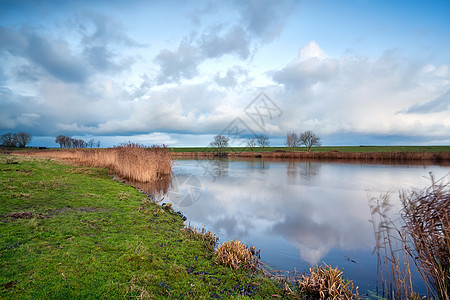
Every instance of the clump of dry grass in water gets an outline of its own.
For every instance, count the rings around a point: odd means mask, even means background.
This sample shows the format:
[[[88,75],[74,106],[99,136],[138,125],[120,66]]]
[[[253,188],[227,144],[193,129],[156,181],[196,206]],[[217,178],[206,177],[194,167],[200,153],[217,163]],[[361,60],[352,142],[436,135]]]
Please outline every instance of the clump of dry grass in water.
[[[322,265],[311,268],[309,276],[305,275],[301,275],[301,277],[296,283],[299,292],[311,299],[359,299],[358,287],[353,295],[353,282],[343,278],[343,272],[336,267],[332,267],[325,264],[325,266]]]
[[[258,270],[260,255],[260,250],[255,251],[255,247],[250,247],[239,241],[231,240],[233,241],[225,242],[219,246],[216,252],[216,261],[217,263],[226,265],[234,269],[245,268],[254,271]]]

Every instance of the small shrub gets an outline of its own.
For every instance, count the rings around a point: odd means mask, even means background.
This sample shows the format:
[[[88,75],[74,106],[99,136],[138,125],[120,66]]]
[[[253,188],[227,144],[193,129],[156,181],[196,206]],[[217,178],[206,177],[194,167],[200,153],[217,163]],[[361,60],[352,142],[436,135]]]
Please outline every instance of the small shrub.
[[[240,267],[255,271],[258,269],[259,262],[260,256],[260,250],[255,251],[255,247],[249,247],[243,243],[239,241],[231,240],[233,241],[225,242],[219,246],[216,252],[216,263],[227,265],[233,269],[239,269]]]
[[[311,299],[359,299],[358,287],[353,295],[353,282],[343,278],[343,272],[336,267],[332,267],[325,264],[325,266],[322,265],[311,268],[309,276],[301,275],[301,278],[296,283],[299,292],[307,296]]]

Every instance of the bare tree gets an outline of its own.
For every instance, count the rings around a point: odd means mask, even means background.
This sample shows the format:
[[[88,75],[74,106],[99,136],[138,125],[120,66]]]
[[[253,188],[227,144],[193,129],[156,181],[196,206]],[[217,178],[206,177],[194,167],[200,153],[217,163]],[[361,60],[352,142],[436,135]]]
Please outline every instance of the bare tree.
[[[259,147],[264,148],[269,146],[270,144],[269,137],[268,137],[265,135],[261,135],[256,137],[256,143]]]
[[[73,139],[71,138],[66,136],[64,139],[64,147],[67,148],[71,148],[73,144]]]
[[[211,147],[214,148],[219,156],[224,155],[225,148],[228,147],[229,139],[228,137],[221,135],[216,135],[214,138],[214,139],[210,144]]]
[[[256,147],[256,143],[255,138],[250,138],[252,139],[248,140],[247,145],[248,148],[250,148],[250,150],[252,153],[255,147]]]
[[[13,133],[6,133],[0,136],[0,141],[3,146],[8,147],[15,147],[17,146],[17,142],[16,137]]]
[[[300,138],[301,144],[305,145],[307,149],[308,153],[309,152],[312,146],[319,146],[321,145],[320,141],[320,137],[316,135],[316,134],[309,130],[305,131],[300,134]]]
[[[87,144],[88,144],[89,147],[92,148],[94,147],[95,141],[94,139],[90,139]]]
[[[58,135],[55,140],[55,144],[56,143],[60,145],[60,149],[61,148],[65,147],[65,138],[67,138],[63,135]]]
[[[22,148],[24,147],[31,142],[32,138],[31,134],[21,131],[23,132],[19,132],[14,135],[17,142],[17,146]]]
[[[97,143],[97,148],[100,148],[100,139]]]
[[[294,149],[294,148],[299,146],[301,143],[300,137],[295,133],[288,132],[287,135],[285,145],[290,148]]]

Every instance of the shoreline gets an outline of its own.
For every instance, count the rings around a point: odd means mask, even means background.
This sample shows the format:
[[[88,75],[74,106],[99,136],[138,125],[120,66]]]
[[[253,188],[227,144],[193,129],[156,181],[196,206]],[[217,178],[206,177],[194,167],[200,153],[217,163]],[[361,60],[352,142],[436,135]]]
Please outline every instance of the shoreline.
[[[293,159],[302,159],[325,160],[348,160],[371,161],[396,161],[400,162],[417,161],[442,162],[450,162],[450,151],[434,152],[390,151],[391,152],[343,152],[335,150],[324,152],[308,152],[280,150],[274,150],[276,151],[258,152],[251,152],[247,151],[237,152],[227,152],[220,155],[212,151],[206,152],[172,152],[172,157],[175,158],[231,158],[246,158]]]

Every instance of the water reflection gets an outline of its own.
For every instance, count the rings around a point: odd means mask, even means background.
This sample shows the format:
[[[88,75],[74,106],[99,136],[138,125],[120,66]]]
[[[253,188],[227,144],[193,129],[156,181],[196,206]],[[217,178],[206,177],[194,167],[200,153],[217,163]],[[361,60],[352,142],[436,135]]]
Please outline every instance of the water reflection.
[[[178,206],[174,203],[175,208],[182,210],[192,225],[199,227],[203,226],[219,235],[221,240],[238,239],[262,249],[262,259],[276,269],[293,270],[304,270],[315,264],[324,262],[346,268],[347,277],[356,278],[361,289],[374,287],[376,280],[376,258],[371,255],[374,244],[373,230],[370,221],[368,198],[389,191],[395,194],[399,189],[412,187],[424,187],[430,182],[425,178],[431,170],[439,179],[449,171],[449,167],[431,166],[401,166],[314,162],[302,161],[266,161],[254,160],[230,160],[210,161],[180,160],[175,163],[174,171],[176,175],[189,175],[197,177],[201,184],[201,196],[198,202],[186,207]],[[215,177],[210,176],[204,169],[205,163],[214,170]],[[400,203],[394,202],[394,211],[398,211]]]
[[[157,202],[161,201],[169,191],[169,189],[173,189],[172,180],[171,176],[163,175],[157,181],[153,182],[143,183],[144,182],[127,181],[120,179],[117,175],[116,177],[130,185],[140,189],[148,195],[150,195],[153,200]]]
[[[308,160],[309,161],[303,161],[289,160],[288,163],[287,167],[287,171],[288,179],[295,178],[293,177],[300,176],[306,179],[310,179],[315,176],[319,175],[321,164],[320,162]]]

